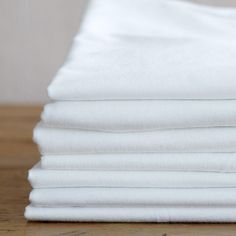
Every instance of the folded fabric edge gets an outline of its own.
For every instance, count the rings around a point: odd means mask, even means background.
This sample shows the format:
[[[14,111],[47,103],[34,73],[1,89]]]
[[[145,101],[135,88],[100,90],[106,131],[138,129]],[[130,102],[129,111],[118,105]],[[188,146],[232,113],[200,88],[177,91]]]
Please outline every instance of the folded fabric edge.
[[[26,207],[24,215],[27,220],[34,221],[48,221],[89,222],[236,222],[236,208],[229,207],[217,208],[202,207],[196,208],[193,207],[189,208],[184,207],[174,208],[167,208],[163,207],[157,208],[81,208],[77,207],[65,208],[44,208],[34,207],[30,205]]]

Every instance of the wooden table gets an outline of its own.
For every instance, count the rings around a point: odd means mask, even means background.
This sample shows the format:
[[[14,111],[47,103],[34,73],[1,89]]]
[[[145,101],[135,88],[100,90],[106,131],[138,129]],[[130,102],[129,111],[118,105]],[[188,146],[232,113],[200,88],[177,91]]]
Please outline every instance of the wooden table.
[[[27,170],[35,164],[39,159],[39,154],[36,147],[31,140],[32,134],[32,130],[40,116],[41,107],[27,107],[1,106],[0,109],[0,199],[0,235],[13,235],[46,236],[50,235],[55,236],[86,236],[92,235],[97,236],[102,235],[104,236],[109,235],[113,236],[120,235],[124,236],[129,235],[146,235],[169,236],[204,236],[212,235],[231,236],[236,235],[236,224],[143,224],[129,223],[125,224],[117,223],[59,223],[27,222],[23,216],[25,206],[28,204],[28,195],[30,190],[30,186],[27,181]]]

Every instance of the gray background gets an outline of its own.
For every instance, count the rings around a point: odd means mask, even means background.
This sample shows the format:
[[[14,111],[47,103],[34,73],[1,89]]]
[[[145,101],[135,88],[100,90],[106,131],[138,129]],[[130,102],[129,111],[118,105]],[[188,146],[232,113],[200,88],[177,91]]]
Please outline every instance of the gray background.
[[[46,89],[52,78],[65,59],[73,37],[78,29],[82,10],[85,4],[86,0],[0,0],[0,103],[4,104],[19,103],[31,104],[43,103],[47,101]],[[231,6],[236,6],[236,0],[191,0],[203,4],[209,4]]]

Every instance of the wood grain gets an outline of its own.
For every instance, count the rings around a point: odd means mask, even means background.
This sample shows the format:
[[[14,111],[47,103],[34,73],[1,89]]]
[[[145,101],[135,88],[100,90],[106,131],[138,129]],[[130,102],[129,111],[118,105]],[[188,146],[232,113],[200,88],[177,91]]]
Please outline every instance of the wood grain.
[[[35,163],[39,160],[39,154],[36,146],[31,140],[33,128],[40,117],[41,107],[29,107],[5,106],[0,108],[0,194],[1,198],[0,203],[0,235],[7,235],[48,236],[100,236],[136,235],[178,236],[207,236],[211,235],[218,236],[236,236],[236,224],[148,224],[102,223],[56,223],[28,222],[23,218],[24,209],[28,202],[28,195],[30,190],[30,186],[27,181],[27,170]]]

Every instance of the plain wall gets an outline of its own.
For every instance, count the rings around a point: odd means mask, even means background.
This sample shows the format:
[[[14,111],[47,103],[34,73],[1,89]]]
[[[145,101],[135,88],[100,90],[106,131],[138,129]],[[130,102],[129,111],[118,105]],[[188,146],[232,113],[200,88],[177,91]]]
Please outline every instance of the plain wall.
[[[78,30],[81,17],[81,13],[86,1],[87,0],[0,0],[0,103],[45,103],[47,99],[46,89],[48,85],[58,69],[64,61],[70,46],[73,37]],[[236,6],[236,0],[195,0],[195,2],[219,5],[227,5]]]
[[[0,0],[0,103],[44,103],[47,99],[46,89],[52,78],[64,60],[70,45],[73,37],[78,30],[82,8],[85,1],[81,0]]]

